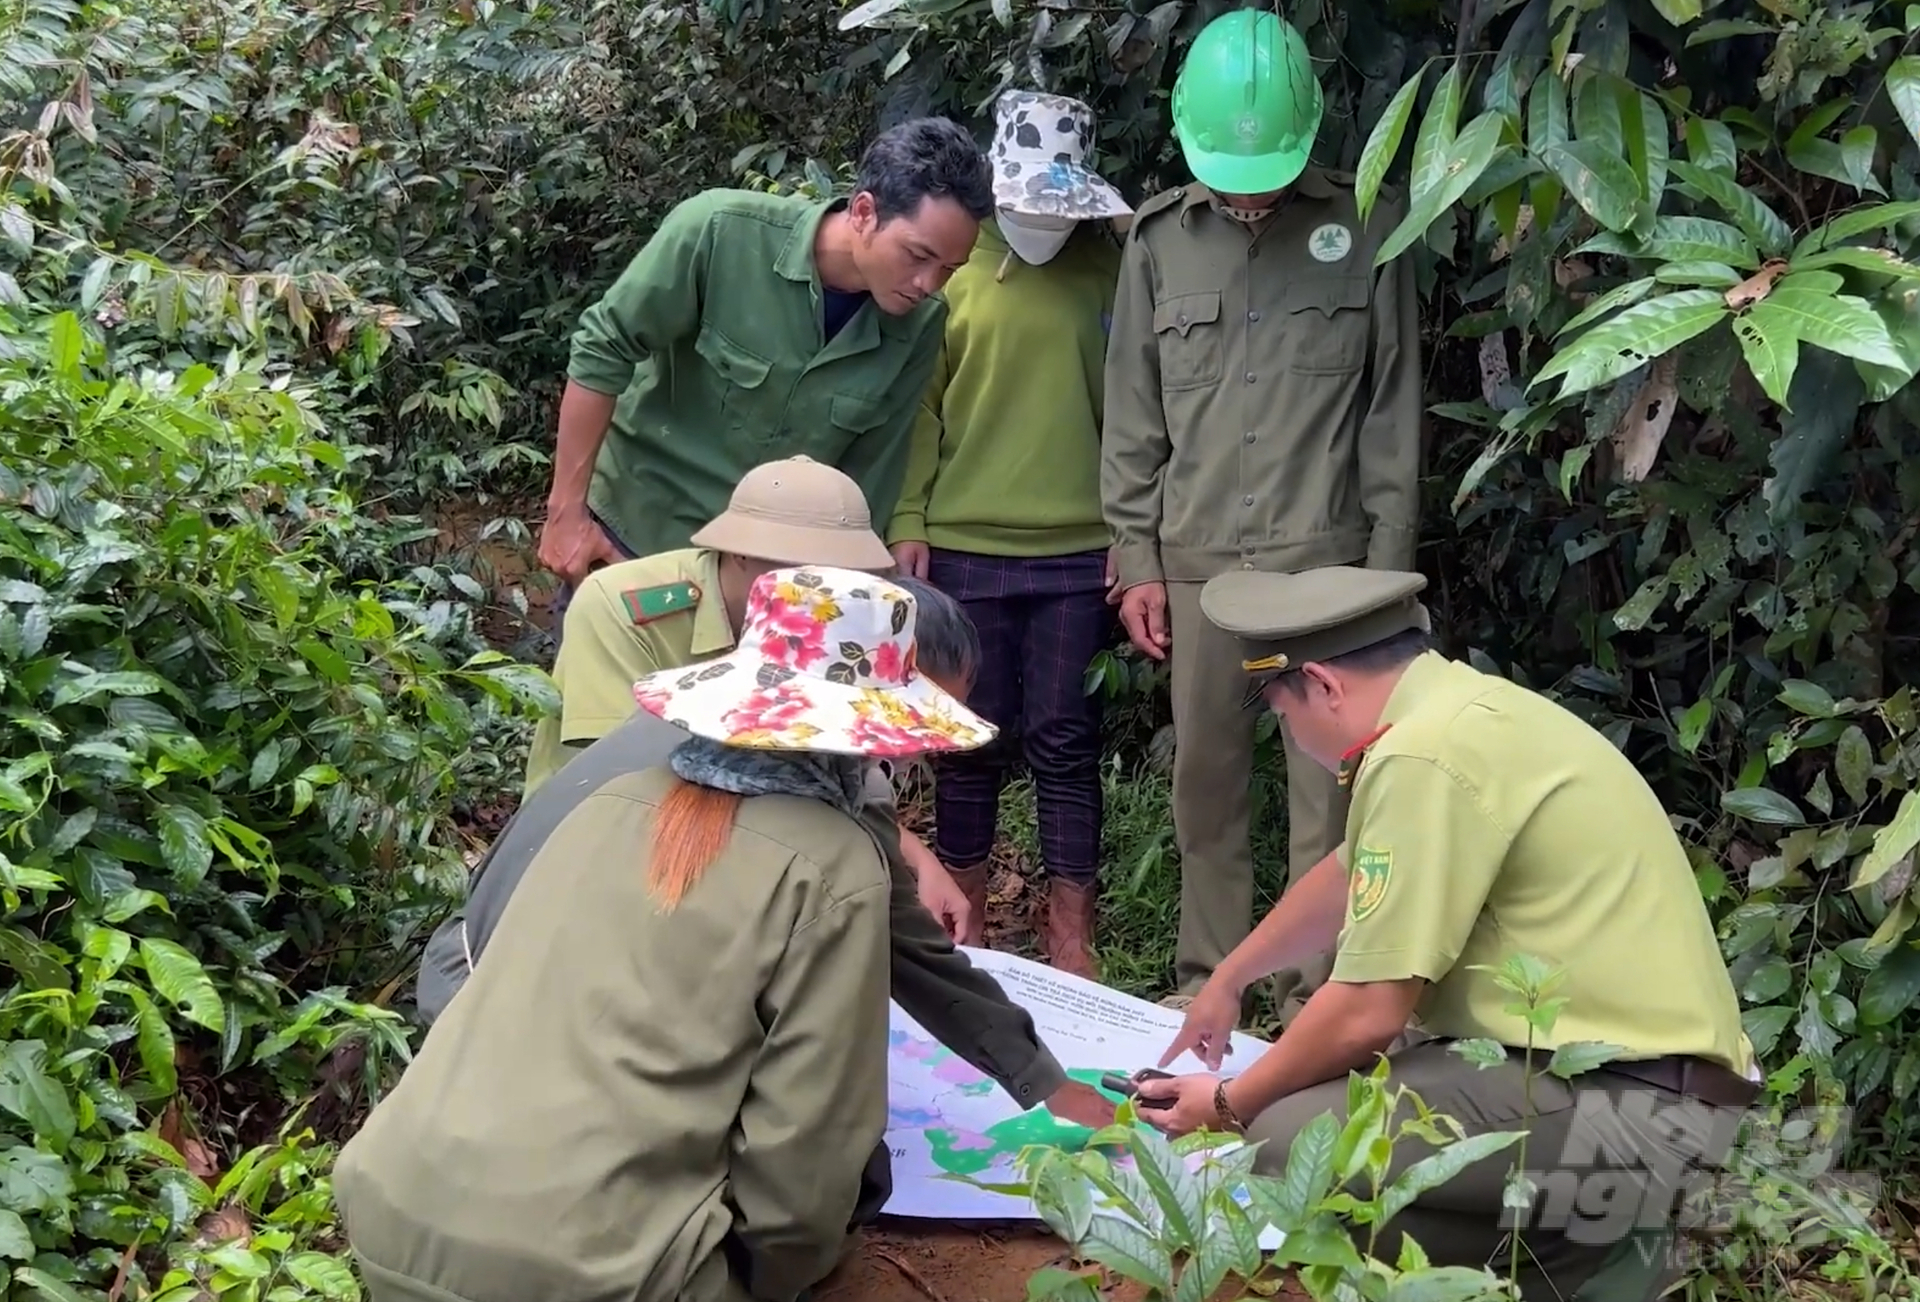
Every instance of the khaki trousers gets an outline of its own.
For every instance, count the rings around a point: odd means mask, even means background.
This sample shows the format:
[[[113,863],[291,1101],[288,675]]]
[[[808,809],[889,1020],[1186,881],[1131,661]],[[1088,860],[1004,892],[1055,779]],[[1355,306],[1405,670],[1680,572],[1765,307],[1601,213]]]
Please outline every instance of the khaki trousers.
[[[1525,1168],[1539,1190],[1521,1230],[1520,1296],[1540,1301],[1639,1302],[1656,1297],[1683,1269],[1675,1229],[1685,1200],[1707,1175],[1722,1167],[1739,1132],[1742,1110],[1716,1107],[1600,1069],[1566,1082],[1545,1072],[1546,1053],[1534,1054],[1530,1126],[1525,1069],[1517,1056],[1484,1071],[1449,1050],[1445,1041],[1430,1041],[1390,1055],[1389,1085],[1406,1086],[1436,1112],[1458,1121],[1468,1135],[1527,1129]],[[1457,1177],[1420,1196],[1381,1230],[1371,1254],[1390,1263],[1397,1261],[1402,1235],[1413,1237],[1435,1265],[1488,1266],[1504,1278],[1509,1273],[1511,1212],[1502,1208],[1503,1187],[1520,1154],[1517,1144],[1467,1167]],[[1263,1175],[1283,1175],[1292,1141],[1311,1120],[1328,1111],[1345,1124],[1348,1083],[1343,1077],[1291,1095],[1260,1114],[1248,1125],[1248,1142],[1261,1142],[1254,1170]],[[1388,1181],[1434,1150],[1411,1134],[1395,1146]],[[1413,1108],[1404,1102],[1396,1118],[1411,1118]]]
[[[1251,789],[1255,727],[1264,705],[1242,708],[1247,686],[1238,641],[1209,622],[1200,610],[1201,583],[1167,583],[1170,638],[1171,702],[1175,739],[1172,790],[1175,837],[1181,860],[1181,890],[1175,977],[1180,994],[1196,994],[1214,969],[1252,931],[1255,883],[1250,840]],[[1282,725],[1288,804],[1288,884],[1292,885],[1341,843],[1350,799],[1333,774],[1297,750]],[[1284,1021],[1328,978],[1331,952],[1298,969],[1275,974],[1275,997]]]

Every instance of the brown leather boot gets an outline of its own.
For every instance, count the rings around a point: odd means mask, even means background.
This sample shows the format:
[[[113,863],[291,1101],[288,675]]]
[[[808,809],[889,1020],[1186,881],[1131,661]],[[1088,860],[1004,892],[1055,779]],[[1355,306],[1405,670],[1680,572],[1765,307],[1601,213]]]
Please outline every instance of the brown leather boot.
[[[1090,946],[1095,920],[1097,895],[1094,887],[1077,885],[1059,877],[1052,877],[1050,884],[1046,938],[1046,947],[1050,964],[1060,970],[1092,980],[1099,980]]]
[[[950,875],[966,899],[969,907],[969,919],[958,943],[976,947],[983,947],[987,909],[989,863],[983,862],[967,868],[949,868]]]

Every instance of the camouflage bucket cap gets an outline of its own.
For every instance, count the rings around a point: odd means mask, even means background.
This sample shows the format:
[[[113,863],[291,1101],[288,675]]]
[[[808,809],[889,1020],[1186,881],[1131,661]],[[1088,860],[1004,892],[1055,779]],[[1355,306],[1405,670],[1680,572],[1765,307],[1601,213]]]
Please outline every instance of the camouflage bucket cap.
[[[1128,215],[1132,210],[1114,187],[1086,165],[1094,138],[1094,115],[1089,105],[1071,98],[1028,91],[1008,91],[996,103],[996,128],[990,154],[997,206],[1022,215],[1089,221]]]

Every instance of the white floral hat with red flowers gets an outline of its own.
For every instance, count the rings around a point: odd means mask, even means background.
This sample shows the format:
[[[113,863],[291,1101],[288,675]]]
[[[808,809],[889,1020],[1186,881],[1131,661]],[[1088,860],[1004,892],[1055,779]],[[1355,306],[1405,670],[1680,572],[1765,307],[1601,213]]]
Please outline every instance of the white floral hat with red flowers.
[[[654,673],[634,683],[634,697],[641,708],[697,735],[736,747],[811,751],[885,758],[974,749],[991,741],[998,731],[915,668],[915,611],[913,595],[883,578],[845,569],[806,567],[771,571],[757,579],[750,590],[744,626],[734,653],[693,666]]]

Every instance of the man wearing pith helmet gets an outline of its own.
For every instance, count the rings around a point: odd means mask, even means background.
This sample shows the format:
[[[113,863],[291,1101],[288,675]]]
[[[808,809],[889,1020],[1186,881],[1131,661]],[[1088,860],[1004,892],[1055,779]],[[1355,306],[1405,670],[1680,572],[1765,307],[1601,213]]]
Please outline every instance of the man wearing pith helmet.
[[[1114,542],[1123,621],[1134,645],[1154,660],[1171,658],[1174,731],[1173,808],[1182,879],[1174,1006],[1188,1000],[1251,927],[1254,885],[1249,829],[1255,715],[1242,708],[1234,643],[1201,615],[1201,586],[1219,573],[1299,571],[1332,564],[1404,569],[1414,564],[1422,408],[1417,309],[1412,267],[1399,259],[1376,271],[1373,254],[1405,212],[1400,196],[1386,193],[1365,225],[1358,220],[1352,176],[1309,165],[1324,106],[1302,36],[1270,12],[1245,10],[1218,17],[1196,37],[1175,84],[1173,127],[1196,182],[1161,192],[1139,207],[1125,251],[1106,366],[1101,497]],[[1336,845],[1346,806],[1340,789],[1286,737],[1291,883]],[[1325,956],[1309,957],[1305,971],[1282,975],[1281,987],[1307,992],[1324,976]]]
[[[1720,1165],[1759,1082],[1734,990],[1687,856],[1656,797],[1630,761],[1601,734],[1548,698],[1430,650],[1420,574],[1337,566],[1294,574],[1230,573],[1205,585],[1203,613],[1238,645],[1243,684],[1287,723],[1300,752],[1352,790],[1343,844],[1314,867],[1213,973],[1161,1064],[1189,1049],[1218,1071],[1247,984],[1323,948],[1336,950],[1330,974],[1276,1044],[1230,1079],[1200,1074],[1142,1083],[1141,1094],[1174,1102],[1140,1116],[1176,1135],[1203,1127],[1240,1131],[1262,1144],[1255,1169],[1282,1172],[1293,1140],[1319,1114],[1347,1110],[1347,1075],[1389,1054],[1390,1078],[1473,1135],[1528,1129],[1526,1165],[1539,1193],[1522,1230],[1521,1296],[1612,1302],[1653,1298],[1674,1264],[1675,1209],[1699,1166]],[[1506,1266],[1503,1190],[1515,1153],[1502,1148],[1412,1201],[1374,1245],[1375,1256],[1396,1261],[1403,1232],[1440,1264]],[[1520,954],[1564,970],[1559,1018],[1526,1065],[1529,1028],[1488,970]],[[1553,1050],[1579,1041],[1613,1047],[1614,1056],[1565,1080],[1544,1070]],[[1395,1148],[1391,1179],[1432,1150],[1412,1139]],[[1482,1041],[1482,1062],[1452,1051],[1462,1040]],[[1389,1053],[1413,1022],[1419,1042]]]

